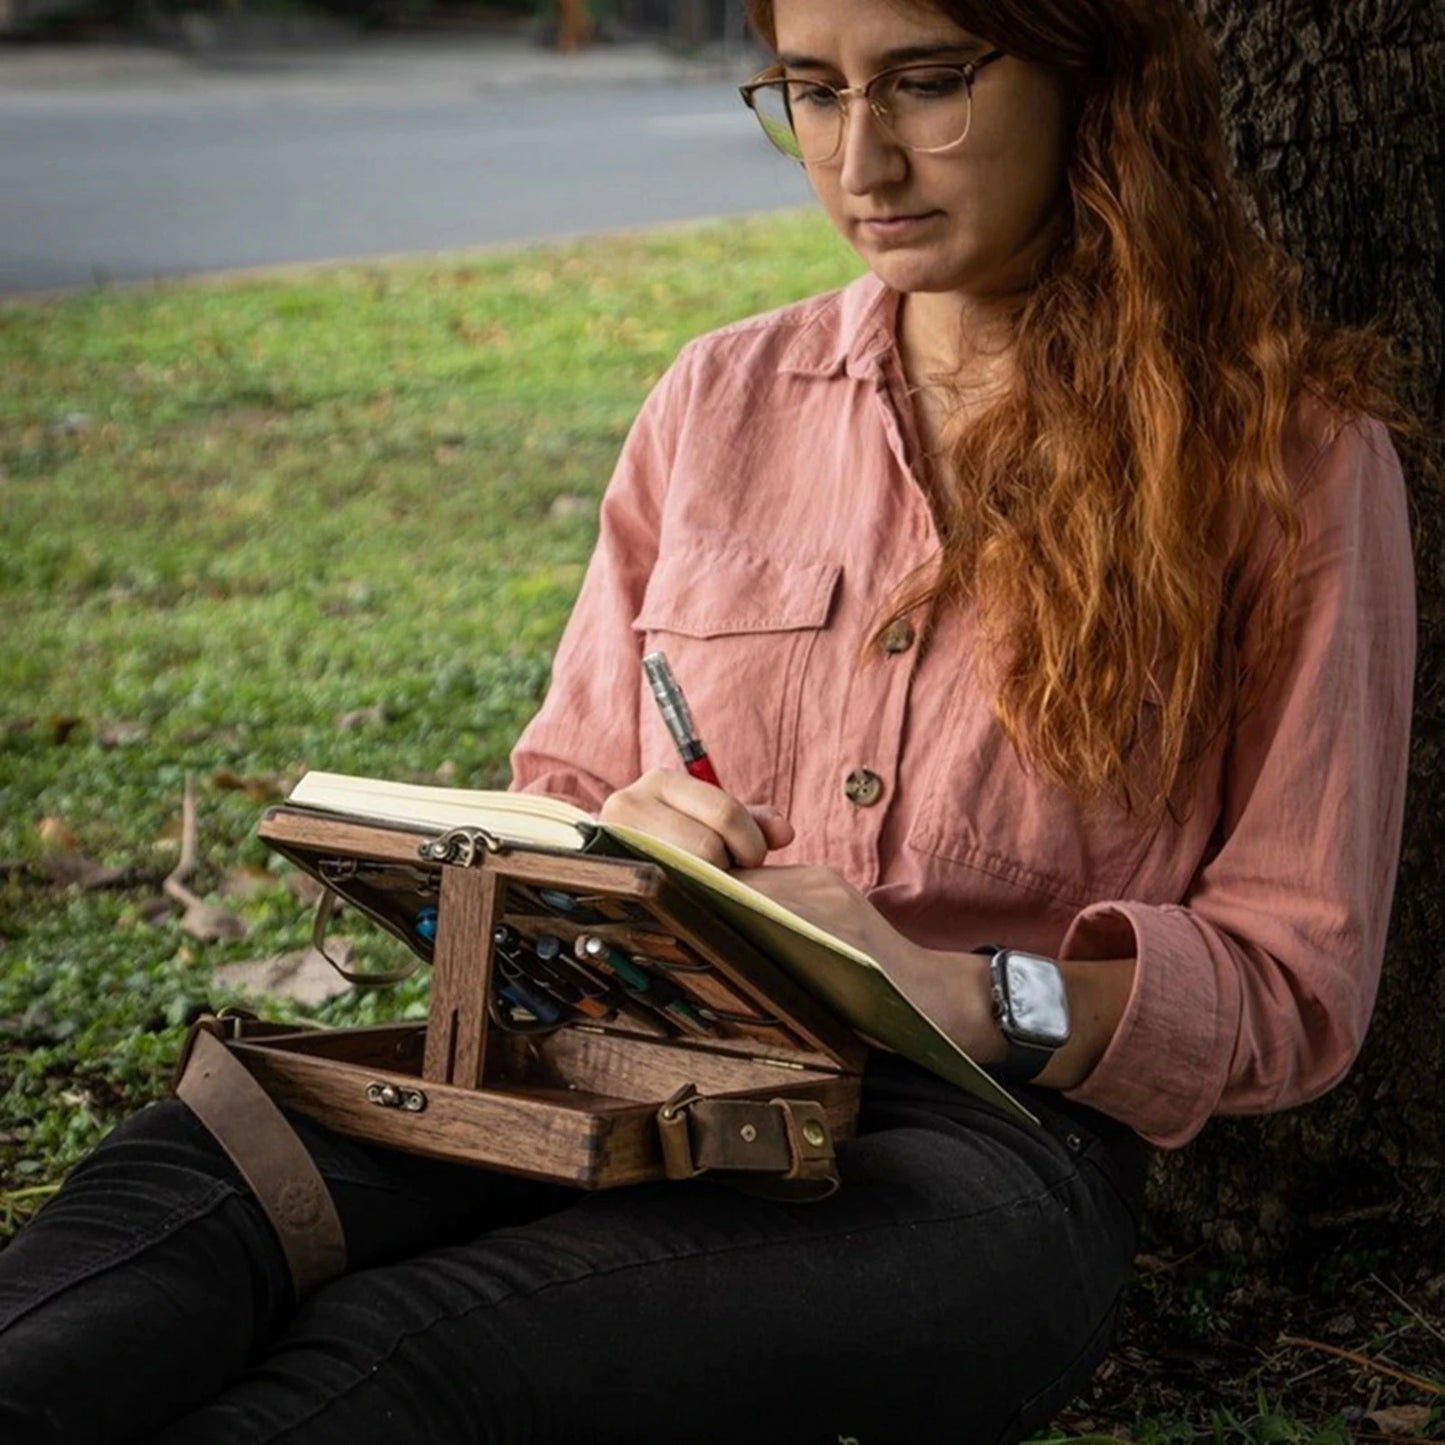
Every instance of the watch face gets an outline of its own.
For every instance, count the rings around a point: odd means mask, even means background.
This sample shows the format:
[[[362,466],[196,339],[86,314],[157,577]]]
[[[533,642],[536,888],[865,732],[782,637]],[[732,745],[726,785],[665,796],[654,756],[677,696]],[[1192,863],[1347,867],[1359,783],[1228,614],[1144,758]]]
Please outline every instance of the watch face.
[[[1069,1032],[1068,1008],[1062,973],[1054,961],[1020,952],[1008,951],[1003,956],[1003,981],[1007,996],[1006,1031],[1010,1036],[1023,1042],[1057,1047],[1068,1040]]]

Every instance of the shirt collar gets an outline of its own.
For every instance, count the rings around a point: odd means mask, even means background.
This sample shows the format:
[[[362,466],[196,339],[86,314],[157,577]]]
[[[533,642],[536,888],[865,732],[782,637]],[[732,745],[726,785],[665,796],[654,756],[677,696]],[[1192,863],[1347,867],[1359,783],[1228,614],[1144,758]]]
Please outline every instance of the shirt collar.
[[[845,367],[849,376],[864,380],[881,375],[884,359],[895,346],[895,330],[900,296],[869,272],[818,305],[791,340],[781,360],[779,370],[791,374],[829,378]]]

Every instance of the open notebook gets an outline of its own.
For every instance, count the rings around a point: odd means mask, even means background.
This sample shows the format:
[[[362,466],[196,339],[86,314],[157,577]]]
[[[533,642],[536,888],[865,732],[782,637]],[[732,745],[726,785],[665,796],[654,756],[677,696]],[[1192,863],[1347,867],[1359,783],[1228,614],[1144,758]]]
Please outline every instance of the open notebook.
[[[315,771],[307,773],[289,795],[288,805],[346,818],[391,825],[425,834],[458,827],[478,827],[518,845],[607,856],[642,857],[655,862],[694,900],[712,911],[871,1042],[887,1047],[1018,1117],[1034,1122],[1033,1116],[909,1002],[876,960],[716,867],[664,841],[627,827],[606,825],[564,800],[531,794],[418,785]]]

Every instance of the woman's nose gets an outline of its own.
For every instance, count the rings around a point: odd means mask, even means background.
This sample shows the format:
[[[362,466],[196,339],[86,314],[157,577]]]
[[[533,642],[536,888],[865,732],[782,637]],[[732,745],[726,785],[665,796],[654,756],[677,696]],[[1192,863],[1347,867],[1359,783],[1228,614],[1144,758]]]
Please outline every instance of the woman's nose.
[[[855,95],[847,103],[843,118],[844,132],[841,145],[841,184],[844,190],[856,195],[866,194],[882,185],[897,182],[906,170],[908,162],[902,147],[887,133],[866,99]]]

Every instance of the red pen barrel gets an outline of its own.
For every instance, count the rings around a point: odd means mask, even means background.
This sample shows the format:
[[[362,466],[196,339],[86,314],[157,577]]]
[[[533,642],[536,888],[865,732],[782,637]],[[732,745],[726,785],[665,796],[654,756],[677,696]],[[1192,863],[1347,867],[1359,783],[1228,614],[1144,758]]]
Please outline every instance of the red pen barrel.
[[[704,754],[686,763],[686,770],[691,776],[714,786],[721,787],[719,779],[708,756]]]

